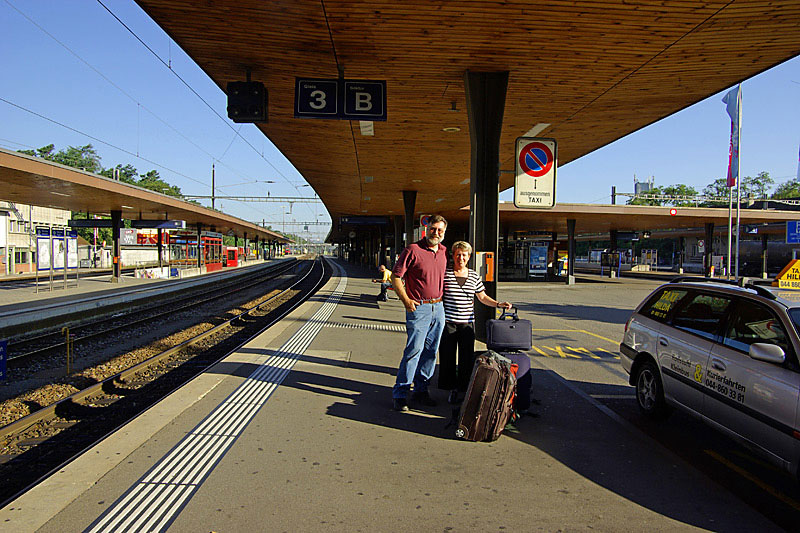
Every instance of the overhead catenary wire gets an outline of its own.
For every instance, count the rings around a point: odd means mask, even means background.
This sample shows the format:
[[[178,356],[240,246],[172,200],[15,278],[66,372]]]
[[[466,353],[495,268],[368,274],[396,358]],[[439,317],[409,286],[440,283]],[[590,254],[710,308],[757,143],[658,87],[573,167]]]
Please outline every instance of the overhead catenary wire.
[[[0,101],[4,102],[16,108],[53,123],[81,135],[127,154],[133,157],[137,157],[140,159],[157,167],[183,177],[192,181],[205,185],[206,184],[189,176],[151,160],[133,153],[126,149],[120,147],[60,122],[10,101],[0,96]]]
[[[231,147],[237,136],[241,137],[238,131],[234,131],[234,136],[222,156],[218,158],[206,150],[139,101],[97,68],[87,61],[66,44],[59,39],[8,0],[5,0],[6,4],[52,40],[114,88],[137,105],[137,112],[136,153],[86,133],[47,116],[5,99],[3,101],[19,109],[100,143],[137,158],[142,161],[206,187],[207,183],[182,173],[142,156],[140,151],[141,121],[140,111],[143,109],[161,123],[198,150],[236,175],[242,177],[253,178],[245,173],[235,169],[220,160]],[[297,188],[287,177],[275,169],[290,186]],[[249,207],[261,216],[268,214],[260,209]],[[258,155],[275,168],[262,154]],[[28,146],[10,141],[21,146]],[[171,61],[169,66],[171,70]]]
[[[171,67],[171,62],[167,63],[109,8],[100,0],[96,1],[115,19],[175,76],[199,99],[229,128],[240,138],[257,154],[268,164],[288,183],[290,183],[289,179],[271,162],[266,158],[243,136],[221,115],[217,112],[215,108],[209,103],[185,80]]]
[[[180,131],[162,118],[156,113],[143,104],[108,77],[64,43],[9,1],[5,0],[6,3],[20,15],[90,69],[122,94],[137,104],[137,130],[139,127],[138,123],[139,119],[138,114],[140,109],[144,110],[180,137],[199,150],[235,174],[248,177],[243,173],[234,169],[221,161]],[[140,132],[137,131],[137,158],[139,153],[138,145]],[[192,181],[206,185],[204,182],[197,180]],[[177,175],[185,176],[182,173]],[[230,144],[225,152],[230,148]]]

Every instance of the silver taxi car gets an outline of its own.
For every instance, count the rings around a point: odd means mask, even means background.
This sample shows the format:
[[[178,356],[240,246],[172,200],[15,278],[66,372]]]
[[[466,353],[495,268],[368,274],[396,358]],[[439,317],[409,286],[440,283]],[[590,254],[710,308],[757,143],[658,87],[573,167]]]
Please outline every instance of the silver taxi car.
[[[620,345],[621,363],[630,376],[630,383],[636,387],[636,399],[641,412],[651,417],[663,417],[673,407],[686,411],[760,453],[773,463],[797,476],[800,459],[800,422],[798,418],[798,401],[800,397],[800,338],[797,333],[800,322],[800,291],[787,291],[746,284],[740,287],[734,283],[698,278],[677,278],[657,289],[637,307],[625,325],[624,339]]]

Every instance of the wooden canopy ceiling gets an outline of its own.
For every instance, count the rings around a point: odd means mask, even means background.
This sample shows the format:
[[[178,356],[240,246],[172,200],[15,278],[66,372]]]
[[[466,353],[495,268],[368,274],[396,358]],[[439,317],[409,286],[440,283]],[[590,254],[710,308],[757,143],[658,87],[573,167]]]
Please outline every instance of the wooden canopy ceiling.
[[[538,124],[550,124],[539,135],[558,139],[560,165],[571,161],[800,53],[800,3],[795,0],[630,0],[483,0],[479,1],[391,0],[136,0],[223,90],[228,82],[244,80],[248,68],[254,81],[263,81],[269,92],[269,123],[258,126],[313,186],[334,219],[341,215],[403,215],[402,190],[417,190],[416,213],[451,211],[469,204],[470,142],[463,77],[466,71],[509,71],[509,79],[502,130],[500,169],[513,169],[514,140]],[[387,80],[388,121],[374,123],[374,136],[363,136],[358,121],[295,119],[293,113],[295,77],[336,78],[341,71],[346,79]],[[501,173],[500,190],[513,186],[513,174]],[[460,128],[457,132],[446,133],[442,128]]]
[[[240,237],[244,236],[282,243],[292,242],[281,235],[235,217],[172,197],[106,178],[84,171],[22,154],[0,149],[0,184],[2,188],[2,198],[8,201],[53,208],[109,215],[111,210],[120,210],[123,219],[134,220],[184,220],[189,228],[200,224],[206,229]]]

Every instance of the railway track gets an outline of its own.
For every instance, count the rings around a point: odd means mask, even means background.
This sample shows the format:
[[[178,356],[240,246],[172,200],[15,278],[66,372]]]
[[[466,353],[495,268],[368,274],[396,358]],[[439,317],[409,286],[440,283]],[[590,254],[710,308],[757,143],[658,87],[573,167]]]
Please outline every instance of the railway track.
[[[206,369],[231,353],[271,326],[317,291],[330,275],[330,265],[318,259],[289,286],[212,327],[192,334],[189,338],[165,339],[144,349],[154,352],[140,362],[102,379],[74,379],[71,385],[77,389],[72,394],[49,405],[41,406],[33,413],[0,428],[0,499],[4,505],[59,467]]]
[[[163,318],[175,313],[201,306],[222,296],[230,297],[236,293],[245,291],[266,282],[292,269],[295,263],[273,265],[269,270],[261,270],[248,275],[238,277],[232,280],[228,279],[212,287],[185,291],[168,299],[150,306],[126,312],[119,312],[109,316],[102,316],[72,327],[68,332],[72,337],[72,348],[95,338],[111,333]],[[61,327],[32,336],[12,338],[8,339],[8,359],[10,368],[14,368],[28,360],[56,351],[65,351],[67,342]]]

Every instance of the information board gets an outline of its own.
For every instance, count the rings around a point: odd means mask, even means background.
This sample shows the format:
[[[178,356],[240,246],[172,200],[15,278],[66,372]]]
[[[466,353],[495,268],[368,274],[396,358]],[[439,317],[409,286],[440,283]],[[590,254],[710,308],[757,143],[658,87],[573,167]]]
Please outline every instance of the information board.
[[[49,227],[37,227],[36,232],[36,247],[37,253],[36,257],[37,261],[37,270],[50,270],[52,265],[51,258],[51,232]]]
[[[786,243],[793,244],[800,244],[800,221],[786,221]]]

